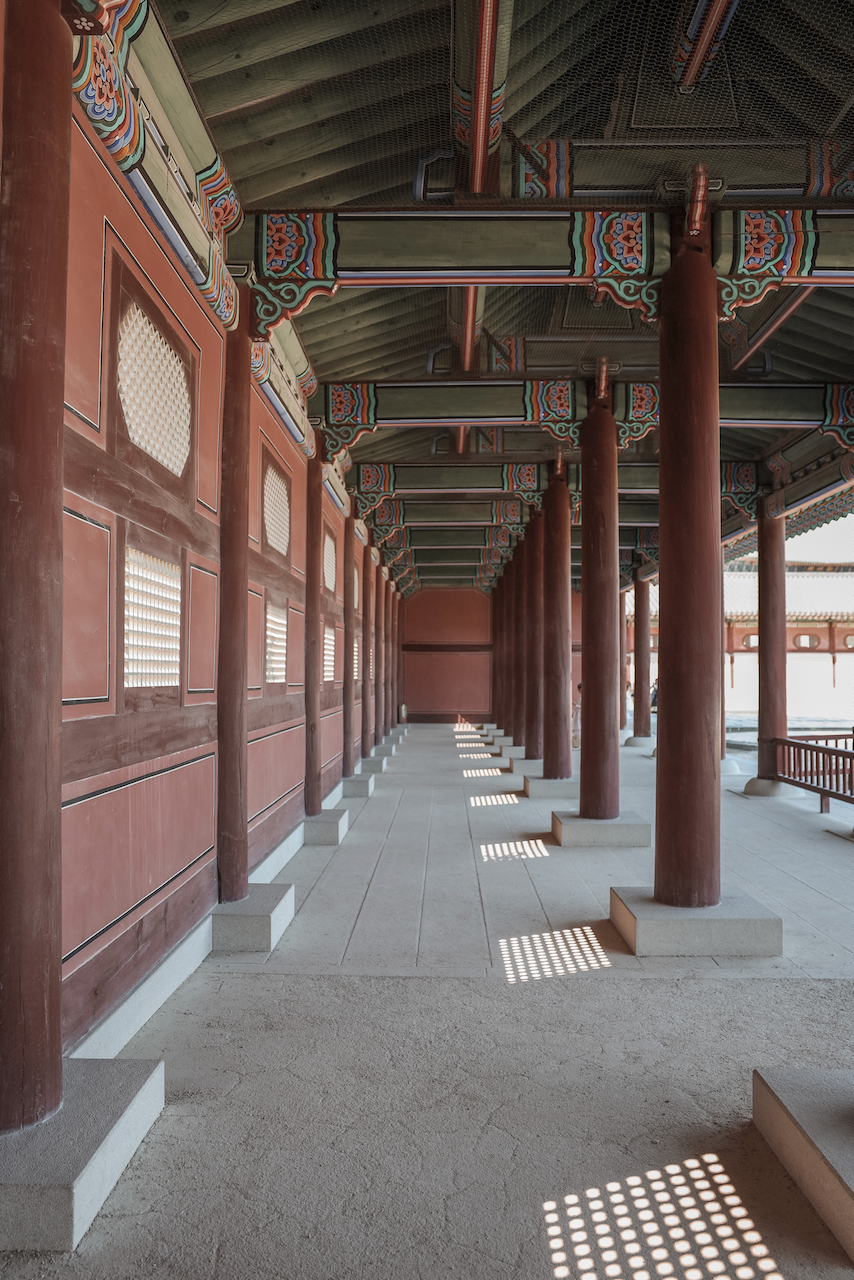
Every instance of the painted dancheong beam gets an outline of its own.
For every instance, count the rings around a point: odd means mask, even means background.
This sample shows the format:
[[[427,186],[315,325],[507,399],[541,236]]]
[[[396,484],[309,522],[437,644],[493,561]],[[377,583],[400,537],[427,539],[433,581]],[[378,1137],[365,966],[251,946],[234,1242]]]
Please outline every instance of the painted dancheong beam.
[[[340,288],[574,284],[594,287],[597,294],[610,296],[620,305],[639,309],[647,320],[658,317],[659,283],[670,262],[670,225],[668,212],[572,210],[558,216],[512,211],[492,215],[447,213],[377,216],[310,211],[250,215],[229,239],[228,261],[235,275],[255,276],[257,333],[262,336],[288,316],[300,313],[317,294],[333,295]],[[719,314],[729,318],[736,307],[757,302],[770,290],[785,284],[837,285],[854,282],[854,220],[819,210],[718,210],[713,216],[713,264],[718,280]]]

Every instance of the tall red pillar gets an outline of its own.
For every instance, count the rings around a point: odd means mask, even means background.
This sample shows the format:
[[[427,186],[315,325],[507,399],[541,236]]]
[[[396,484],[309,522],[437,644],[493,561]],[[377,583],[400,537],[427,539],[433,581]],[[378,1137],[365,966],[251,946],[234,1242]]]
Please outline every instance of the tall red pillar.
[[[507,564],[504,576],[506,591],[504,615],[504,703],[503,730],[504,736],[513,737],[515,722],[515,689],[516,673],[515,642],[516,584],[518,576],[518,565],[514,557]]]
[[[646,738],[651,736],[650,638],[650,620],[649,581],[635,573],[634,578],[635,608],[634,635],[634,678],[633,738]]]
[[[390,650],[391,670],[390,722],[392,730],[398,726],[398,642],[399,608],[400,599],[397,591],[393,588],[391,598],[391,625],[392,625]]]
[[[0,892],[0,1132],[21,1129],[45,1119],[58,1109],[63,1095],[60,1016],[61,910],[60,735],[61,731],[63,542],[62,538],[63,416],[68,252],[72,39],[55,0],[36,0],[27,4],[6,3],[0,194],[0,399],[3,417],[3,443],[0,454]],[[34,101],[34,66],[37,62],[38,89]]]
[[[551,479],[544,498],[544,566],[543,681],[544,689],[543,778],[559,779],[572,777],[571,738],[572,698],[571,551],[571,520],[570,499],[565,477],[558,474]]]
[[[609,408],[599,402],[593,406],[581,426],[582,482],[582,641],[583,667],[581,715],[582,748],[579,815],[586,819],[609,819],[619,816],[619,697],[620,667],[617,424]]]
[[[217,700],[218,746],[218,824],[217,861],[220,901],[235,902],[246,898],[248,889],[247,709],[248,659],[248,565],[251,363],[251,296],[248,287],[239,285],[239,319],[237,327],[227,335],[223,409],[220,526],[220,560],[221,622],[219,633]]]
[[[619,698],[619,726],[621,730],[627,728],[627,682],[626,678],[627,664],[627,631],[626,608],[626,594],[622,589],[619,593],[619,653],[620,675]]]
[[[500,580],[493,588],[490,598],[490,625],[491,647],[490,688],[490,700],[489,715],[493,723],[500,724],[498,717],[499,712],[500,694],[499,690],[500,676],[499,650],[500,646]]]
[[[543,759],[543,726],[544,704],[543,674],[544,554],[544,526],[542,514],[535,513],[527,526],[526,597],[526,682],[525,759]]]
[[[392,615],[393,611],[391,582],[385,579],[383,592],[384,596],[385,624],[385,682],[384,705],[383,736],[387,736],[391,729],[392,675],[392,660],[393,649],[392,645],[393,627]]]
[[[777,770],[777,755],[774,738],[787,736],[787,696],[786,551],[786,516],[766,516],[763,505],[760,509],[758,525],[759,611],[759,697],[758,774],[760,778],[774,778]]]
[[[385,633],[385,584],[381,566],[377,564],[375,572],[375,632],[374,655],[375,711],[375,745],[381,745],[385,732],[385,662],[386,658]]]
[[[369,758],[373,742],[372,719],[371,715],[373,695],[371,673],[372,623],[374,584],[374,567],[371,555],[371,547],[368,543],[364,549],[361,574],[362,596],[361,680],[362,684],[361,723],[362,732],[361,741],[361,757]]]
[[[354,656],[356,624],[355,587],[355,517],[351,515],[345,519],[344,536],[344,641],[343,702],[343,725],[344,739],[342,768],[343,776],[350,777],[354,774],[356,756],[355,747],[356,728],[355,723],[355,694],[356,674],[354,666]]]
[[[307,473],[305,624],[305,694],[306,738],[305,811],[307,816],[319,815],[322,810],[321,777],[322,757],[320,735],[321,694],[323,671],[321,599],[322,581],[322,553],[323,537],[322,504],[323,485],[321,456],[319,451],[317,456],[308,462]]]
[[[495,615],[493,648],[493,659],[496,670],[496,701],[493,707],[492,719],[496,726],[503,731],[506,712],[506,660],[507,638],[506,630],[507,622],[507,583],[506,574],[502,574],[493,597],[495,604]]]
[[[669,905],[691,907],[716,905],[720,900],[720,732],[721,660],[720,485],[717,281],[711,258],[710,217],[706,216],[700,235],[682,238],[681,217],[673,220],[674,258],[661,283],[659,468],[660,490],[660,612],[655,899]]]
[[[405,705],[406,697],[404,675],[404,653],[403,649],[405,624],[405,603],[402,597],[398,599],[397,642],[397,674],[396,695],[397,709]]]
[[[514,587],[514,611],[513,626],[514,630],[513,739],[513,746],[523,746],[525,742],[526,714],[526,695],[527,643],[526,609],[527,542],[523,540],[517,543],[514,558],[516,569]]]

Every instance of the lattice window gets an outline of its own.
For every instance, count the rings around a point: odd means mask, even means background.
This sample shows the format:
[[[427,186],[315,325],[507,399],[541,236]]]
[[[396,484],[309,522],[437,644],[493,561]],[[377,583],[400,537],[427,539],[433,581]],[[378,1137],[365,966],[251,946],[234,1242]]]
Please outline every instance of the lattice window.
[[[358,611],[359,605],[359,572],[358,567],[354,567],[354,609]]]
[[[176,686],[180,683],[181,571],[179,566],[128,547],[126,551],[125,570],[124,684],[126,688]]]
[[[290,525],[290,499],[286,482],[273,465],[267,465],[264,481],[264,516],[265,530],[268,544],[286,557],[289,549]]]
[[[326,626],[324,630],[323,653],[323,677],[324,681],[334,681],[335,673],[335,631],[333,627]]]
[[[324,583],[328,591],[334,593],[336,582],[336,544],[334,538],[327,530],[324,534],[323,555],[323,573]]]
[[[370,679],[373,680],[374,678],[374,647],[372,644],[370,648],[369,663],[369,671]]]
[[[178,477],[182,474],[190,452],[192,408],[187,372],[184,362],[165,337],[136,303],[131,303],[121,322],[118,337],[118,391],[130,440]]]
[[[356,633],[353,643],[353,678],[357,681],[361,679],[360,658],[360,637]]]
[[[266,609],[266,682],[271,683],[286,683],[287,679],[287,610],[268,603]]]

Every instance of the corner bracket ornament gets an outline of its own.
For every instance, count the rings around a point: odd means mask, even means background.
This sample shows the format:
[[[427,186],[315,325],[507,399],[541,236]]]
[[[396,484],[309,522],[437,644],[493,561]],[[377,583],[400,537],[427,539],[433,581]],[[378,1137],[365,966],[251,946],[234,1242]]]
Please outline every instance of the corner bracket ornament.
[[[718,276],[718,317],[722,320],[731,320],[737,307],[754,305],[762,300],[768,292],[779,288],[785,282],[781,277],[769,276],[740,275],[729,277]]]
[[[825,415],[819,429],[834,439],[843,447],[849,450],[854,450],[854,384],[829,384],[825,390]]]
[[[505,464],[502,469],[503,483],[504,489],[528,504],[542,509],[542,493],[539,487],[539,468],[537,463],[525,463],[523,464]]]
[[[651,323],[659,318],[661,292],[659,279],[638,279],[628,276],[610,275],[599,277],[589,288],[589,297],[595,304],[603,301],[603,295],[610,297],[616,304],[626,309],[640,309],[643,320]]]
[[[314,211],[263,215],[257,217],[255,258],[256,280],[253,289],[257,335],[262,337],[287,318],[300,313],[316,295],[333,296],[338,290],[336,263],[337,231],[334,213]]]
[[[625,448],[631,443],[641,440],[656,430],[659,424],[659,389],[656,383],[632,383],[627,385],[628,402],[626,406],[627,411],[625,421],[618,421],[618,448]]]
[[[357,515],[363,519],[380,505],[385,499],[394,497],[395,489],[395,473],[393,465],[387,464],[368,463],[359,465],[357,469],[356,505]]]
[[[141,32],[148,15],[148,0],[126,0],[122,3],[102,4],[84,0],[74,6],[67,0],[62,4],[62,15],[81,39],[72,69],[72,89],[87,117],[121,171],[126,173],[135,168],[142,158],[145,146],[145,132],[139,106],[125,78],[125,70],[131,42]]]
[[[525,383],[523,397],[526,421],[533,425],[539,425],[559,441],[570,441],[574,449],[580,448],[579,422],[574,421],[574,387],[570,380],[551,381],[536,380]]]
[[[753,462],[721,463],[721,495],[726,498],[738,509],[746,526],[756,523],[760,506],[771,492],[770,487],[757,485],[757,466]]]
[[[376,391],[373,383],[329,384],[326,388],[326,432],[325,437],[328,454],[332,457],[351,446],[363,436],[376,430]]]

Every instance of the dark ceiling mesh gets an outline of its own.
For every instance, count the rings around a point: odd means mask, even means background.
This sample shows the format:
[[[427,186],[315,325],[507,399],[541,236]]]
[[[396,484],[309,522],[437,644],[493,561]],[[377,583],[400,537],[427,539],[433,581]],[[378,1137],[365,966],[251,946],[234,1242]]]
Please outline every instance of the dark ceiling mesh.
[[[631,5],[605,0],[515,0],[512,8],[501,158],[502,196],[517,197],[524,150],[550,139],[567,141],[571,176],[564,194],[580,202],[618,196],[646,203],[673,203],[693,163],[702,158],[708,165],[714,199],[742,201],[749,193],[828,198],[854,165],[854,9],[849,0],[739,0],[716,54],[691,92],[681,92],[672,72],[679,33],[689,28],[698,0],[679,5],[647,0]],[[398,207],[415,203],[419,163],[432,158],[422,196],[453,199],[451,80],[454,11],[446,0],[302,0],[285,4],[259,0],[161,0],[160,14],[246,208],[371,206]]]

